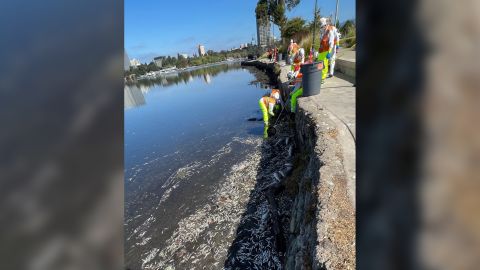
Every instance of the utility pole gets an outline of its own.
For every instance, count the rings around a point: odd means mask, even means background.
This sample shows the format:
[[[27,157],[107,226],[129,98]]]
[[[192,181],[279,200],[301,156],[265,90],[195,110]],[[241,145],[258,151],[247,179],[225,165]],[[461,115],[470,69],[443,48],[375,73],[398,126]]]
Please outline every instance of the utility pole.
[[[312,51],[314,50],[315,40],[316,26],[316,22],[317,6],[317,0],[315,0],[314,15],[314,22],[313,33],[313,37],[312,44],[311,53],[313,53]]]
[[[336,0],[336,7],[335,20],[334,24],[336,28],[338,28],[337,23],[338,14],[339,0]]]

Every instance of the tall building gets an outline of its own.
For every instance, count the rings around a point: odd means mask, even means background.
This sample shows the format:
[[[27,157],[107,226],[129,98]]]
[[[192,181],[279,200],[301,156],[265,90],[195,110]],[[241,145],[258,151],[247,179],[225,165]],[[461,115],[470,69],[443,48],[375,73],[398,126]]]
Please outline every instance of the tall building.
[[[205,51],[205,47],[203,45],[199,45],[198,48],[199,56],[204,56],[206,54]]]
[[[257,22],[257,38],[258,46],[263,47],[268,46],[270,43],[270,38],[271,34],[270,29],[270,23],[268,19],[257,19],[256,24]]]
[[[166,57],[164,56],[157,56],[159,57],[155,57],[154,60],[155,65],[160,68],[162,67],[163,59]]]

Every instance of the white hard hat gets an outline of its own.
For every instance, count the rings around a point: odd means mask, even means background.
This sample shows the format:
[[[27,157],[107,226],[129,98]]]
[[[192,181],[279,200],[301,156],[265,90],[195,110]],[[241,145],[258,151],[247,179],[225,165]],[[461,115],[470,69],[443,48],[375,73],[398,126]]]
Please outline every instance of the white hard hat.
[[[327,18],[323,17],[321,18],[320,19],[320,26],[322,27],[326,26],[327,22]]]
[[[292,40],[291,38],[290,43],[293,43],[293,39]]]

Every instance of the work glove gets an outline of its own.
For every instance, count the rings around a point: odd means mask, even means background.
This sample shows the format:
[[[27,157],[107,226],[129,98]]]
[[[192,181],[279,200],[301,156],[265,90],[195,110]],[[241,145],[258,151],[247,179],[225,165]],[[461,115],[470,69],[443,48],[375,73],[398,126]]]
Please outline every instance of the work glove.
[[[331,58],[331,54],[329,51],[326,56],[327,59],[330,59]]]

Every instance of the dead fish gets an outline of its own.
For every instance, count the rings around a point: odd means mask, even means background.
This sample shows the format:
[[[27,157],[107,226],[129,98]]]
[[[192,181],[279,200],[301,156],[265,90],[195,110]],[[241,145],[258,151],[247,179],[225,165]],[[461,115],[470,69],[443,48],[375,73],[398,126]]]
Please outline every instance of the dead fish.
[[[275,179],[279,182],[281,181],[281,179],[276,171],[273,175]]]
[[[285,169],[284,167],[283,171],[285,174],[286,175],[290,175],[290,174],[293,170],[293,164],[291,163],[286,163],[285,165]]]
[[[293,145],[291,145],[288,150],[288,157],[291,157],[293,153]]]
[[[256,117],[252,117],[252,118],[247,119],[247,121],[257,121],[257,118]]]
[[[285,140],[285,145],[288,145],[289,141],[290,138],[288,136]]]
[[[280,138],[275,144],[276,147],[282,140]]]
[[[287,167],[283,169],[284,174],[286,175],[290,175],[293,170],[293,167]]]
[[[282,176],[283,179],[285,176],[285,175],[283,171],[281,170],[277,172]]]

